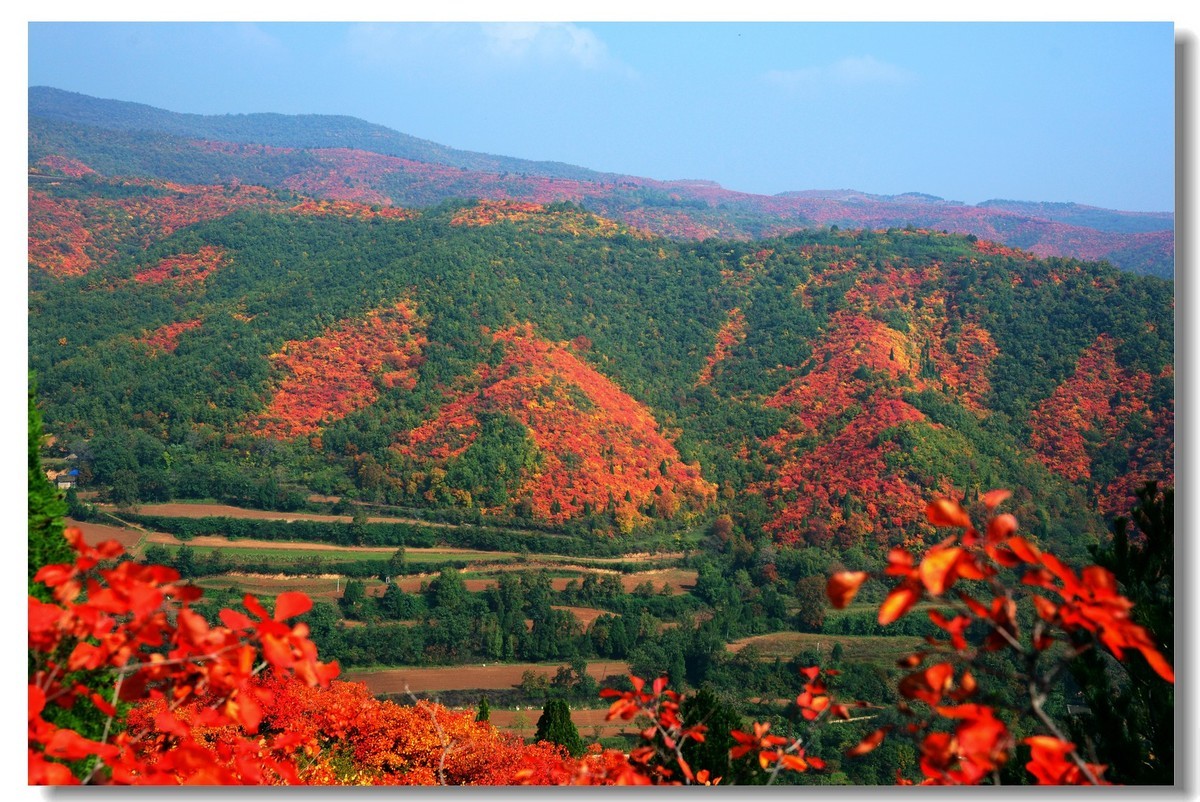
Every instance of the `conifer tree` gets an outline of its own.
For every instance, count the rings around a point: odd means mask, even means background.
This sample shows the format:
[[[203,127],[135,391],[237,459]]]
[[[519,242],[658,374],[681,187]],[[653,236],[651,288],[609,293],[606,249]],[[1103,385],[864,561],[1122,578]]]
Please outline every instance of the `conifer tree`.
[[[575,758],[583,753],[585,746],[571,718],[569,706],[564,698],[553,697],[547,700],[537,724],[535,740],[561,744]]]
[[[483,696],[480,701],[476,717],[476,722],[485,722],[490,720],[490,706],[487,697]]]

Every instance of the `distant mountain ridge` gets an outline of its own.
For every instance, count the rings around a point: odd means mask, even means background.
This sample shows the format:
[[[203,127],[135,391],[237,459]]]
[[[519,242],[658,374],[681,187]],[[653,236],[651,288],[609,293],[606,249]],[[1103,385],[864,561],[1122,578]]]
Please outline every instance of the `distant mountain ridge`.
[[[508,199],[545,203],[568,200],[623,223],[675,238],[754,238],[825,226],[886,229],[912,226],[968,234],[1020,248],[1039,256],[1066,256],[1089,260],[1108,260],[1121,269],[1171,278],[1174,270],[1174,214],[1125,212],[1073,204],[995,200],[974,206],[914,191],[888,197],[852,190],[800,190],[766,196],[729,190],[703,178],[667,181],[600,172],[558,162],[526,160],[458,150],[347,116],[259,114],[225,115],[182,114],[126,101],[105,100],[46,87],[29,89],[30,167],[47,156],[70,156],[107,175],[134,175],[197,183],[249,182],[328,199],[425,207],[452,198]],[[221,149],[222,141],[242,147]]]
[[[154,131],[178,136],[296,148],[349,148],[420,161],[444,164],[464,169],[518,172],[554,177],[596,180],[612,176],[572,165],[549,161],[533,161],[454,149],[349,116],[339,115],[288,115],[273,113],[206,115],[173,112],[134,102],[102,99],[47,87],[31,87],[29,91],[29,115],[122,131]]]

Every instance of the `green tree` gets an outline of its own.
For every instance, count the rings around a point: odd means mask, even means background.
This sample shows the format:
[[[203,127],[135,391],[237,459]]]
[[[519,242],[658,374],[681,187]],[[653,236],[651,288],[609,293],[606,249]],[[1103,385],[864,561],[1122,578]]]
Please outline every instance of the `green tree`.
[[[400,545],[387,561],[387,577],[392,578],[402,575],[406,566],[406,555],[404,547]]]
[[[475,720],[478,722],[485,722],[490,720],[490,706],[487,697],[483,696],[480,700]]]
[[[762,783],[762,775],[749,760],[730,762],[730,750],[735,744],[731,731],[735,729],[745,729],[742,719],[732,704],[722,698],[707,684],[694,694],[684,698],[680,705],[680,714],[686,728],[702,723],[708,728],[703,741],[687,740],[682,747],[683,756],[694,771],[708,769],[711,777],[720,777],[722,785]]]
[[[365,585],[361,580],[352,579],[347,581],[343,594],[339,600],[339,604],[347,617],[358,618],[362,617],[366,600]]]
[[[1120,663],[1093,649],[1071,663],[1071,672],[1082,689],[1081,696],[1087,709],[1069,721],[1073,739],[1092,748],[1109,769],[1111,780],[1125,784],[1174,785],[1174,685],[1162,683],[1148,663],[1134,656]],[[1168,661],[1174,664],[1173,643],[1173,514],[1173,488],[1160,493],[1153,481],[1136,490],[1138,501],[1132,512],[1132,521],[1143,536],[1130,538],[1130,519],[1118,518],[1113,523],[1113,540],[1105,546],[1092,548],[1096,563],[1113,572],[1125,596],[1134,602],[1133,618],[1157,637],[1156,645]]]
[[[546,703],[541,716],[538,721],[535,736],[536,741],[546,741],[562,745],[572,757],[578,757],[583,753],[585,746],[571,718],[570,710],[567,701],[560,697],[551,697]]]
[[[825,620],[827,602],[825,590],[826,582],[825,578],[821,576],[809,576],[801,579],[795,584],[796,596],[798,604],[795,613],[795,620],[798,629],[803,632],[820,632]]]
[[[43,565],[72,562],[73,552],[63,536],[64,528],[63,520],[68,506],[43,471],[40,459],[40,450],[43,433],[40,413],[37,409],[35,383],[31,375],[28,388],[28,564],[29,592],[43,601],[50,601],[49,591],[42,586],[33,584],[33,576]]]

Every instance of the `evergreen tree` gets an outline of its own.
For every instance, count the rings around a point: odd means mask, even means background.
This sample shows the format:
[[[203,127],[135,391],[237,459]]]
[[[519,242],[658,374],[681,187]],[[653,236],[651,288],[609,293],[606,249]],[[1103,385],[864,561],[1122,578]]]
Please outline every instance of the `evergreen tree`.
[[[478,708],[476,719],[477,722],[487,722],[490,718],[490,706],[487,697],[482,696]]]
[[[547,700],[537,724],[535,740],[561,744],[573,757],[577,757],[583,753],[585,746],[571,718],[569,706],[564,698],[553,697]]]
[[[404,547],[400,545],[387,562],[387,577],[394,578],[403,574],[406,564],[406,555]]]
[[[1071,663],[1071,672],[1080,685],[1087,711],[1069,721],[1073,739],[1094,749],[1098,757],[1109,766],[1109,777],[1123,784],[1174,785],[1174,686],[1161,683],[1147,663],[1136,656],[1118,663],[1092,649]],[[1097,564],[1113,572],[1124,595],[1134,602],[1133,617],[1156,638],[1156,645],[1168,661],[1174,662],[1173,645],[1173,488],[1160,493],[1152,481],[1136,491],[1138,502],[1131,515],[1142,537],[1133,542],[1129,535],[1129,520],[1120,517],[1113,523],[1114,537],[1105,547],[1092,548]]]
[[[742,719],[733,706],[720,698],[711,687],[706,685],[693,695],[687,697],[681,702],[680,711],[685,727],[704,724],[707,728],[703,742],[689,740],[684,743],[681,750],[685,759],[694,771],[708,769],[711,777],[721,777],[721,785],[762,783],[761,775],[748,760],[734,762],[730,760],[730,750],[735,744],[731,731],[735,729],[745,729]]]

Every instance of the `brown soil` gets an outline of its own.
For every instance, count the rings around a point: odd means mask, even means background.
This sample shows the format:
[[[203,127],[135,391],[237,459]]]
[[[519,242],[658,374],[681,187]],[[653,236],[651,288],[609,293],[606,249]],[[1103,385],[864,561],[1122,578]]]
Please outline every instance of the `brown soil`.
[[[600,616],[609,612],[601,609],[587,607],[567,606],[552,605],[552,609],[563,610],[571,613],[581,624],[585,630]]]
[[[67,526],[77,527],[82,530],[85,542],[94,546],[101,542],[109,540],[116,540],[128,550],[135,546],[143,536],[143,531],[87,522],[79,522],[69,518],[64,521]]]

